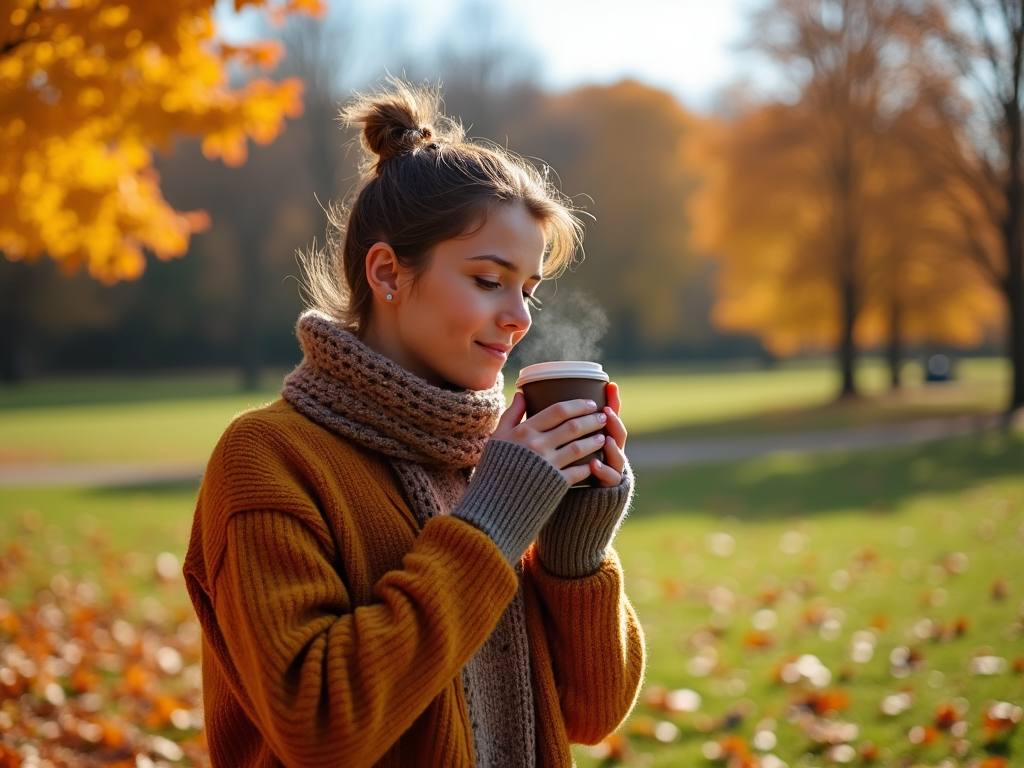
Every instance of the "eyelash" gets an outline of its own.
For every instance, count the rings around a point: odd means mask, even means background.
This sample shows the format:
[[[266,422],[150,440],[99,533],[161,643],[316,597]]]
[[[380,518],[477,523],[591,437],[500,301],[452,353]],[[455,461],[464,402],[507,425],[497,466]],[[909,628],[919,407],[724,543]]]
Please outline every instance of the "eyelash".
[[[495,290],[501,287],[499,282],[489,281],[478,277],[474,279],[481,287],[487,290]],[[523,291],[523,296],[527,303],[533,308],[537,310],[541,310],[541,301],[536,297]]]

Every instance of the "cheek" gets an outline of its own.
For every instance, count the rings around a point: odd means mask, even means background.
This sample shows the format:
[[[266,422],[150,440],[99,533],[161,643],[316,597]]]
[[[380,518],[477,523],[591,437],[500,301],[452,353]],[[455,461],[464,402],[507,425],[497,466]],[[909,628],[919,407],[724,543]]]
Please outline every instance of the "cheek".
[[[482,292],[464,289],[460,285],[443,284],[425,285],[420,297],[411,330],[416,335],[425,334],[432,336],[435,342],[439,341],[459,343],[458,338],[468,333],[475,332],[488,315],[486,297]]]
[[[451,293],[442,311],[445,324],[454,332],[474,332],[487,322],[491,311],[487,299],[487,295],[481,292],[464,291]]]

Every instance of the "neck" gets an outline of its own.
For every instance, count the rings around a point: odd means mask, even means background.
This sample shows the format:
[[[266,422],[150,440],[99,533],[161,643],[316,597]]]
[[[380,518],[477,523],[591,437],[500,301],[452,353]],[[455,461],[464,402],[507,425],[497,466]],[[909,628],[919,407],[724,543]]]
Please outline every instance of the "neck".
[[[408,352],[399,341],[399,333],[396,325],[377,315],[366,326],[358,337],[361,342],[374,351],[386,357],[407,371],[423,379],[433,386],[450,389],[451,385],[440,377]]]

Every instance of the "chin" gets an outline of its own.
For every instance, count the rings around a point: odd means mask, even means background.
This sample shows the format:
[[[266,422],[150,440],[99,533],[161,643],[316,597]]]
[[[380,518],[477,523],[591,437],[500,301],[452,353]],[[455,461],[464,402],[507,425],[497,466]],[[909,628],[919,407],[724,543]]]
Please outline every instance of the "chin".
[[[497,380],[499,371],[473,371],[462,375],[458,375],[448,380],[453,384],[464,389],[478,391],[490,389],[495,385]]]

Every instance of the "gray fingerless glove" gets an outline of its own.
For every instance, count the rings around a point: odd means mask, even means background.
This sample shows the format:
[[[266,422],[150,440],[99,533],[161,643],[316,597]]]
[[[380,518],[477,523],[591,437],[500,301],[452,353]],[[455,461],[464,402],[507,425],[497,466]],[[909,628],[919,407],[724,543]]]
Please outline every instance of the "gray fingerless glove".
[[[604,561],[612,540],[627,512],[632,498],[634,477],[628,460],[624,468],[622,482],[617,486],[610,488],[599,487],[571,489],[565,496],[554,513],[540,532],[537,542],[539,556],[546,570],[553,575],[564,578],[579,578],[595,573]]]
[[[516,565],[568,490],[568,483],[557,469],[534,451],[508,441],[491,439],[487,444],[466,493],[450,514],[467,522],[487,534],[497,545],[511,564]]]

